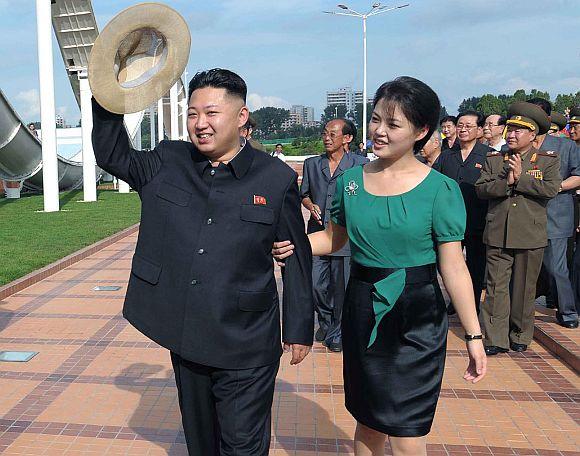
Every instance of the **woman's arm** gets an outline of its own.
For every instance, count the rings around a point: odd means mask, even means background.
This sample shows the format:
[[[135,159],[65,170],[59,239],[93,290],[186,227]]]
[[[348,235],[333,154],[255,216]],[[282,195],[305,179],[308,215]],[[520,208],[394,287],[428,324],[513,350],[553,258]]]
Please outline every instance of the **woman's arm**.
[[[476,311],[472,284],[469,272],[465,263],[460,241],[452,242],[440,243],[438,247],[439,259],[439,270],[446,288],[466,334],[475,335],[482,334]],[[486,372],[486,358],[482,340],[466,341],[470,359],[469,366],[465,373],[464,378],[475,383],[482,379]]]
[[[311,245],[313,256],[322,256],[331,254],[341,249],[347,243],[348,237],[346,228],[331,221],[328,225],[325,230],[307,235]],[[289,240],[274,242],[272,254],[277,263],[280,267],[284,267],[284,259],[290,257],[294,252],[294,246]]]
[[[338,251],[346,244],[348,237],[346,228],[331,221],[330,221],[325,230],[309,234],[308,236],[312,249],[312,254],[315,256],[324,256]]]

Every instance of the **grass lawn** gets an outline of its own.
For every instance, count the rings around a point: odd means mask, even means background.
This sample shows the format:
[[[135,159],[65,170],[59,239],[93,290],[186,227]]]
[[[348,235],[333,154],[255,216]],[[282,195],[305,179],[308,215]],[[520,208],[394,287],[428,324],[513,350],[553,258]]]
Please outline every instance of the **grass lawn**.
[[[77,202],[83,198],[82,191],[71,191],[60,195],[60,212],[50,213],[37,212],[43,209],[43,195],[28,196],[16,200],[0,199],[0,286],[14,280],[111,235],[138,222],[140,218],[140,201],[137,193],[121,194],[115,191],[104,190],[98,192],[98,201],[93,203]]]

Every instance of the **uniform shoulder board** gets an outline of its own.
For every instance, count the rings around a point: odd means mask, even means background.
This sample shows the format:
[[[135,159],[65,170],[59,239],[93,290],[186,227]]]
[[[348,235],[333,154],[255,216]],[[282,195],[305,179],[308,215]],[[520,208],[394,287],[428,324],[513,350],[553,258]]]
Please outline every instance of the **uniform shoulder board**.
[[[542,152],[538,152],[539,157],[540,156],[553,157],[558,157],[558,153],[554,151],[540,151]]]
[[[497,151],[492,151],[494,152],[489,152],[487,155],[487,157],[491,157],[503,155],[501,153]]]

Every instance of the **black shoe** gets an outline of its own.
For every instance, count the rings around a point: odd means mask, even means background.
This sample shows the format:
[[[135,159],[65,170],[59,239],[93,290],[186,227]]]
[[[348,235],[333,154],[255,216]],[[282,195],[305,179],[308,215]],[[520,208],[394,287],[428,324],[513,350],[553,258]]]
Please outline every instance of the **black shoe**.
[[[523,352],[527,350],[527,345],[523,344],[515,343],[516,342],[511,342],[510,345],[511,350],[515,352]]]
[[[558,321],[558,324],[563,327],[569,329],[574,329],[578,328],[579,324],[578,320],[573,320],[571,321]]]
[[[453,304],[450,303],[447,308],[447,315],[450,316],[456,314],[456,311],[453,305]]]
[[[334,339],[331,342],[323,341],[322,344],[327,347],[330,351],[338,353],[342,351],[342,344],[341,340]]]
[[[325,340],[326,335],[326,331],[325,331],[320,327],[319,327],[316,332],[314,337],[317,342],[321,342]]]
[[[486,355],[491,356],[498,355],[496,354],[502,353],[506,353],[509,351],[508,349],[496,346],[490,346],[492,345],[488,346],[485,346],[485,351]]]

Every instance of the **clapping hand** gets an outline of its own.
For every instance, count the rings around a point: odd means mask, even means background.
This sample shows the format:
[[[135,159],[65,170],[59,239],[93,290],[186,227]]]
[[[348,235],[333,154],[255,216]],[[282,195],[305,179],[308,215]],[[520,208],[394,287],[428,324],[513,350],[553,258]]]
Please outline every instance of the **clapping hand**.
[[[512,185],[518,182],[521,176],[522,170],[522,160],[520,154],[515,154],[511,155],[508,161],[509,169],[508,180],[508,184]]]

